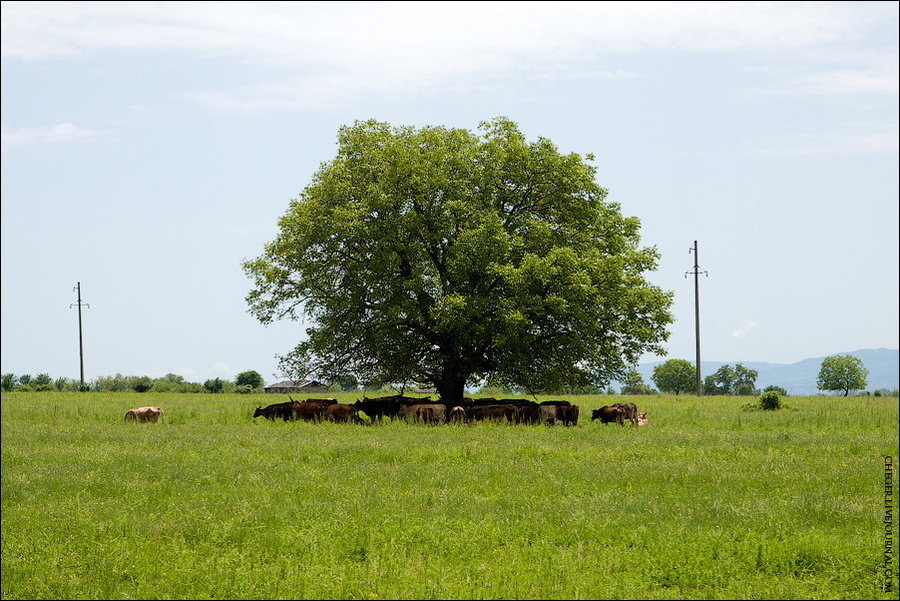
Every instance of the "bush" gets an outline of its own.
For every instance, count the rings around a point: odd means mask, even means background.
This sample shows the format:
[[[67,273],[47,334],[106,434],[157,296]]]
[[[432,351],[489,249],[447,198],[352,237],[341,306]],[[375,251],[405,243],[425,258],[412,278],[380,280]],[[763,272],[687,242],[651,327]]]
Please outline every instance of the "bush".
[[[235,386],[235,392],[239,394],[249,394],[253,392],[253,387],[247,384],[243,384]]]
[[[762,394],[759,399],[759,406],[764,410],[776,410],[781,408],[781,404],[780,395],[774,391],[769,391]]]

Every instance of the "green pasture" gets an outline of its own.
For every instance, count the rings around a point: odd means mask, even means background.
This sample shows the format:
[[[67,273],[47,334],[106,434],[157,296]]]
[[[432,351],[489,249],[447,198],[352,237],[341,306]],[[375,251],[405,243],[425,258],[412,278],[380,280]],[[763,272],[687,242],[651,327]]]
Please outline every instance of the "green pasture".
[[[896,599],[896,527],[893,532],[893,591],[884,592],[884,457],[899,461],[897,398],[786,398],[787,408],[772,412],[742,410],[747,397],[631,397],[650,418],[646,428],[590,422],[590,410],[623,397],[569,397],[582,411],[577,427],[516,425],[432,426],[389,423],[374,426],[253,420],[254,407],[287,399],[265,395],[2,393],[2,599],[453,599],[754,598]],[[163,406],[165,424],[122,424],[125,410],[142,404]],[[896,526],[898,498],[895,474],[891,511]]]

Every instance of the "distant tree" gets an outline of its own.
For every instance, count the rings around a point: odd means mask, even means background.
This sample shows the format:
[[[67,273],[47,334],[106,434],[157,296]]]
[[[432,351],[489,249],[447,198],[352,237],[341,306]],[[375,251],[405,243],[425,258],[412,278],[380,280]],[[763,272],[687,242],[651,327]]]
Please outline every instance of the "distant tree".
[[[132,387],[135,391],[139,393],[143,393],[149,391],[153,386],[153,381],[147,376],[143,376],[141,377],[137,377],[133,379]]]
[[[789,396],[784,388],[776,385],[768,385],[762,392],[768,392],[773,391],[777,393],[781,396]]]
[[[19,378],[12,373],[2,374],[2,391],[10,392],[15,389],[19,382]]]
[[[214,379],[209,379],[205,381],[203,385],[207,391],[214,394],[221,392],[224,387],[224,383],[219,377]]]
[[[18,386],[28,386],[30,390],[32,379],[32,375],[24,374],[18,377]]]
[[[263,377],[258,372],[251,370],[240,373],[237,375],[234,382],[236,386],[248,386],[252,389],[263,387],[264,382]]]
[[[635,395],[652,394],[653,392],[651,387],[644,383],[643,378],[639,371],[632,366],[626,374],[623,383],[621,395]]]
[[[737,363],[734,369],[735,376],[734,391],[736,395],[751,395],[756,394],[755,383],[758,376],[758,371],[744,367],[741,363]]]
[[[696,370],[694,366],[686,360],[680,359],[671,359],[662,364],[656,366],[653,370],[652,380],[660,391],[666,393],[672,393],[677,395],[692,389],[696,384]]]
[[[869,373],[859,358],[849,355],[836,355],[830,357],[826,357],[822,362],[817,379],[817,386],[818,390],[835,391],[844,391],[844,397],[848,396],[850,391],[866,389],[867,379]]]
[[[705,378],[703,382],[703,394],[708,395],[751,395],[756,394],[755,383],[759,373],[755,370],[749,369],[738,363],[733,368],[727,364],[722,366],[713,374]]]
[[[45,373],[41,373],[36,376],[32,382],[32,386],[35,391],[49,391],[53,390],[53,381],[49,374]]]

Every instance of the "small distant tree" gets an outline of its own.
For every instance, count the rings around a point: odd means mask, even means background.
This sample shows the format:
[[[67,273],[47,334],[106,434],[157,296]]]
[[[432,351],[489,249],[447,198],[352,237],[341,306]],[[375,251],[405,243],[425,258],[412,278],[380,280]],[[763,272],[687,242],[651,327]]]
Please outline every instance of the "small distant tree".
[[[652,394],[652,390],[651,387],[644,383],[643,378],[639,371],[633,367],[626,373],[622,388],[622,395],[635,395]]]
[[[135,391],[139,393],[143,393],[149,391],[153,386],[153,381],[147,376],[142,376],[134,379],[132,386]]]
[[[844,397],[848,396],[850,391],[866,389],[868,372],[860,359],[851,355],[837,355],[824,358],[817,379],[817,386],[818,390],[835,391],[844,391]]]
[[[219,378],[209,379],[204,382],[204,386],[208,392],[215,394],[221,392],[224,386],[224,382]]]
[[[665,393],[673,393],[677,395],[692,389],[696,383],[696,369],[689,361],[681,359],[672,359],[654,367],[652,379],[659,390]]]
[[[24,374],[18,377],[18,386],[27,386],[31,389],[32,376],[27,374]]]
[[[237,387],[248,386],[252,389],[263,387],[264,382],[262,377],[258,372],[251,370],[238,374],[235,379],[235,384]]]
[[[773,391],[784,397],[789,396],[784,388],[776,385],[770,385],[765,388],[763,392],[768,392]]]
[[[12,373],[2,374],[2,391],[10,392],[15,389],[19,382],[19,378]]]

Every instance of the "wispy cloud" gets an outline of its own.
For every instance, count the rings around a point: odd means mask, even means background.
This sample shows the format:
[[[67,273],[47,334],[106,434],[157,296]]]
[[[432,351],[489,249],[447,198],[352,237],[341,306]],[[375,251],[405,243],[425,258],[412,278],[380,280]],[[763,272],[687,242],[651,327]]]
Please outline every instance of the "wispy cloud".
[[[742,339],[747,338],[751,332],[758,328],[758,324],[753,321],[747,321],[740,324],[734,328],[731,332],[731,336],[735,338]]]
[[[873,31],[881,32],[887,25],[889,36],[896,37],[896,3],[790,2],[551,2],[387,2],[305,3],[259,2],[90,2],[86,3],[2,2],[2,56],[23,60],[66,59],[109,52],[181,52],[200,57],[217,57],[258,68],[260,82],[231,90],[209,90],[192,93],[191,98],[208,106],[272,109],[301,107],[310,102],[339,101],[348,95],[402,89],[426,93],[435,85],[457,81],[474,90],[502,74],[560,79],[575,78],[621,79],[640,76],[609,64],[622,54],[685,52],[799,52],[808,57],[845,56]],[[896,70],[885,72],[865,62],[837,71],[820,68],[813,74],[791,74],[792,93],[820,93],[836,90],[896,90]],[[887,43],[890,55],[896,57],[896,43]],[[310,99],[309,89],[317,90],[316,99]]]
[[[79,127],[71,123],[63,123],[53,126],[38,128],[26,128],[10,131],[4,128],[0,134],[0,144],[3,154],[10,150],[34,145],[64,143],[79,141],[86,141],[95,138],[98,134],[92,130]]]

